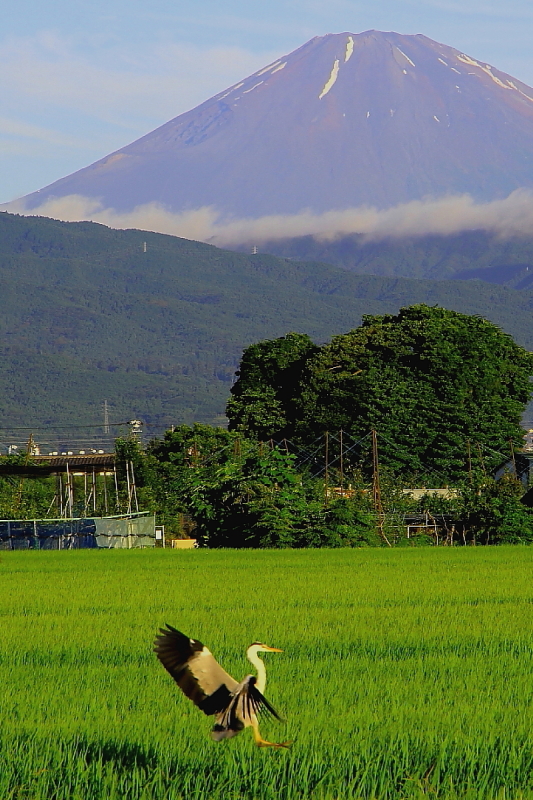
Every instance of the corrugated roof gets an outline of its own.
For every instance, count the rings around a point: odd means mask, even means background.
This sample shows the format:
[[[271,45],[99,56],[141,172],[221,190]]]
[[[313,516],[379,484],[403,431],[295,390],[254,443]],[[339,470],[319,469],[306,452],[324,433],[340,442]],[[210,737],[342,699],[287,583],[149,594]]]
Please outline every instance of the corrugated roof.
[[[13,475],[21,477],[43,477],[50,474],[66,472],[68,467],[69,472],[92,472],[92,470],[112,469],[115,464],[115,453],[105,453],[103,454],[65,455],[52,455],[32,456],[29,464],[0,464],[0,475]]]
[[[68,462],[69,470],[83,466],[95,467],[102,466],[113,466],[115,462],[115,457],[114,453],[103,453],[105,454],[61,455],[46,455],[32,456],[31,459],[32,464],[60,467],[66,467]]]

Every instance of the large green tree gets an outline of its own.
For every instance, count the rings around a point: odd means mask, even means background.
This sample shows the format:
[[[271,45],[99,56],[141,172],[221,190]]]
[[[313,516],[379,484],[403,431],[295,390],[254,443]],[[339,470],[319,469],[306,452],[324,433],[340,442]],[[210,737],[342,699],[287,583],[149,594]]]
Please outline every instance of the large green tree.
[[[300,403],[302,375],[310,358],[321,351],[306,334],[288,333],[286,336],[253,344],[244,351],[237,374],[238,378],[231,391],[232,396],[227,404],[227,414],[230,420],[229,430],[237,430],[264,440],[269,439],[274,434],[280,438],[292,434]]]
[[[483,454],[484,468],[494,466],[509,449],[522,445],[521,415],[530,397],[533,357],[493,324],[484,319],[436,307],[419,305],[401,309],[397,315],[365,316],[360,327],[337,337],[321,348],[303,348],[293,370],[290,363],[278,371],[270,358],[268,371],[263,365],[264,354],[278,350],[280,341],[262,343],[245,351],[240,374],[246,376],[245,387],[238,379],[227,411],[231,427],[238,427],[248,434],[293,438],[305,445],[322,432],[344,430],[355,436],[363,436],[372,428],[378,432],[382,462],[396,473],[425,475],[436,470],[441,479],[458,480],[466,473],[469,449]],[[260,418],[262,401],[264,429],[246,427],[246,402],[255,393],[254,416]],[[267,414],[272,396],[277,400],[279,425]]]

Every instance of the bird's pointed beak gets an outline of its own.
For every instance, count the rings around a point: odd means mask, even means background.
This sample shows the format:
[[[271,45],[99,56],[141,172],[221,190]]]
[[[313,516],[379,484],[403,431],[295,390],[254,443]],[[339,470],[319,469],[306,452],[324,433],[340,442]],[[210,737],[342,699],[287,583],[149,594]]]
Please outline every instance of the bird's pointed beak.
[[[275,652],[280,653],[284,651],[278,648],[267,646],[265,646],[265,650],[267,650],[271,652]]]

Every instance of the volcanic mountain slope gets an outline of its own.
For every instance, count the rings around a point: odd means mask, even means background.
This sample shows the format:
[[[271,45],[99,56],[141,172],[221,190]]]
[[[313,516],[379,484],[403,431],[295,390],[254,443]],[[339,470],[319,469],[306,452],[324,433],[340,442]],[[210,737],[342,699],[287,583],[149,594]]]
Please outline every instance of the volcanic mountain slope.
[[[307,208],[320,212],[369,204],[382,208],[424,197],[466,192],[481,200],[503,197],[519,187],[533,187],[533,89],[493,67],[424,36],[370,31],[359,34],[345,33],[314,38],[305,45],[115,153],[25,198],[29,210],[49,199],[77,195],[99,199],[104,207],[124,211],[153,201],[175,211],[211,206],[225,215],[253,217],[275,213],[288,214]]]

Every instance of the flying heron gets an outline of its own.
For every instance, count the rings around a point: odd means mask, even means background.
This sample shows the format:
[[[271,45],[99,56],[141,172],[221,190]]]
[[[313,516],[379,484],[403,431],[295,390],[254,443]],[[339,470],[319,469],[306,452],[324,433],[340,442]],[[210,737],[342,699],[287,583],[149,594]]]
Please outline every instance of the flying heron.
[[[266,672],[264,663],[257,655],[261,652],[282,652],[282,650],[257,642],[250,645],[246,652],[247,657],[257,670],[257,677],[248,675],[239,683],[222,669],[209,650],[199,641],[188,637],[168,624],[166,630],[162,628],[154,643],[154,650],[163,665],[185,694],[207,715],[216,715],[215,722],[211,735],[215,741],[233,737],[247,726],[252,728],[255,743],[260,747],[287,748],[290,742],[272,743],[263,739],[259,731],[258,714],[263,711],[280,720],[279,715],[263,695],[266,682]]]

